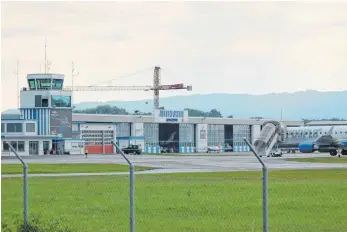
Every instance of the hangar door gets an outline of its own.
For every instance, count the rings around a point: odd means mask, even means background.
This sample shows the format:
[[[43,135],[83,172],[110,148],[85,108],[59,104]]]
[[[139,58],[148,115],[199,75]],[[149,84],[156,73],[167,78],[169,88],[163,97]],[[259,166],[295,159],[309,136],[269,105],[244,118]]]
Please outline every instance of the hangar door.
[[[159,124],[155,123],[144,123],[144,143],[145,149],[144,147],[144,152],[149,153],[158,153],[160,152],[159,143]]]
[[[243,138],[247,138],[250,142],[251,140],[251,126],[249,125],[234,125],[233,130],[233,151],[238,152],[246,151],[250,151],[249,147],[247,146],[246,142],[244,142]]]
[[[191,153],[195,152],[195,148],[194,129],[194,124],[179,124],[179,152],[182,153]]]
[[[207,132],[208,140],[208,146],[216,146],[220,145],[223,151],[224,151],[224,136],[225,138],[224,131],[224,125],[215,124],[211,124],[209,125],[208,126],[208,134]]]

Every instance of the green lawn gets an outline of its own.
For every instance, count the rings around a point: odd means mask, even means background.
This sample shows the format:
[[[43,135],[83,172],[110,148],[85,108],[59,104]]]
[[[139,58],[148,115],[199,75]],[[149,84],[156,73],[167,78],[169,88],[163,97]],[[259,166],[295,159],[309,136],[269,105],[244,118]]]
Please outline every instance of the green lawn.
[[[87,164],[79,163],[77,164],[28,164],[29,168],[29,173],[87,173],[110,172],[125,172],[129,171],[128,165],[114,164],[110,163],[100,164]],[[1,164],[1,174],[15,174],[23,172],[23,166],[20,164]],[[153,169],[148,167],[137,167],[136,165],[135,170],[139,171]]]
[[[262,231],[262,217],[261,172],[246,172],[177,174],[166,174],[136,175],[135,196],[135,205],[136,231],[166,232],[187,231],[223,231],[228,232],[233,231],[258,232]],[[98,176],[96,177],[56,177],[52,178],[42,177],[34,177],[29,179],[29,210],[30,220],[37,216],[41,221],[40,225],[53,226],[56,222],[59,227],[67,226],[72,231],[81,231],[86,232],[93,231],[129,231],[129,199],[128,176]],[[333,170],[310,170],[270,171],[269,176],[269,231],[284,232],[316,232],[320,231],[329,232],[345,232],[347,227],[347,169],[337,169]],[[14,228],[17,218],[22,218],[22,178],[2,178],[2,219],[3,227]],[[67,231],[53,227],[44,231]]]
[[[347,156],[341,156],[340,158],[336,157],[324,157],[306,158],[291,158],[285,159],[289,161],[303,162],[307,162],[324,163],[347,163]]]

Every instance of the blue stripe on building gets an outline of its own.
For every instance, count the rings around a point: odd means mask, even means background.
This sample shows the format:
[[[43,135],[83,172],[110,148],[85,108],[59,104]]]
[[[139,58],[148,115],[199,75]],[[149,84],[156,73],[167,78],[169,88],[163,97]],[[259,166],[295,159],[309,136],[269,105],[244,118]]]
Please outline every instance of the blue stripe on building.
[[[49,135],[50,129],[50,109],[43,108],[45,109],[22,109],[21,112],[24,118],[22,119],[36,120],[38,121],[37,126],[38,135]]]

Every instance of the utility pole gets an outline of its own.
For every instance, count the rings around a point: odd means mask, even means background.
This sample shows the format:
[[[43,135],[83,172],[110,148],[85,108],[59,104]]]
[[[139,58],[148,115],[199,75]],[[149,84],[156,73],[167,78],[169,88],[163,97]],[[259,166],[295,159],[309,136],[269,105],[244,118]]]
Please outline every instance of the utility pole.
[[[73,95],[74,89],[73,91],[74,87],[73,89],[74,85],[74,77],[79,75],[79,72],[75,73],[75,66],[73,61],[72,64],[72,95],[71,99],[72,97],[71,102],[72,106],[73,104]]]
[[[20,93],[19,86],[19,62],[17,59],[16,65],[16,69],[14,71],[15,76],[16,74],[17,88],[17,108],[21,107],[20,106],[20,98],[19,91]]]

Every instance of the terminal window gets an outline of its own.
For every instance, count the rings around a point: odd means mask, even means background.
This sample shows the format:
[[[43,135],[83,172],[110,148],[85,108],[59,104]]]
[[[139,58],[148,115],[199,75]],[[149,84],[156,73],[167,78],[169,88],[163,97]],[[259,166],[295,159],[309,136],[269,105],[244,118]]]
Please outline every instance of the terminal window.
[[[26,132],[35,132],[35,123],[26,123]]]
[[[71,96],[54,95],[52,95],[51,98],[51,103],[52,107],[71,107]]]
[[[7,131],[8,133],[19,132],[23,132],[22,123],[7,123]]]

